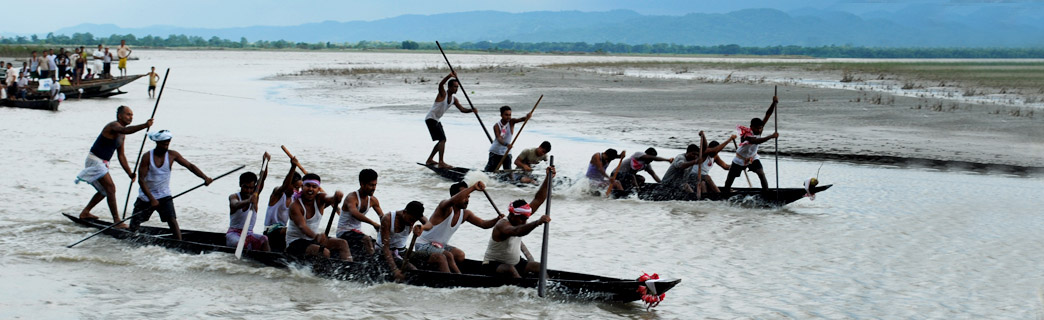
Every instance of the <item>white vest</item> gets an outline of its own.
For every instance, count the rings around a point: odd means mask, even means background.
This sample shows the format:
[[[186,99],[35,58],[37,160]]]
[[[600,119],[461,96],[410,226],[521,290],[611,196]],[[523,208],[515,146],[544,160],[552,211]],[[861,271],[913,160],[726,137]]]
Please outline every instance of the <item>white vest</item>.
[[[465,212],[462,208],[460,212],[460,217],[456,223],[454,224],[452,220],[454,213],[453,213],[445,220],[441,223],[435,226],[430,230],[421,234],[418,238],[418,242],[423,243],[439,243],[443,245],[447,245],[448,241],[461,225],[464,221]]]
[[[289,206],[285,192],[281,196],[277,204],[268,207],[266,211],[265,226],[267,227],[278,223],[286,226],[289,219]]]
[[[407,244],[406,245],[406,240],[412,232],[412,226],[406,226],[402,232],[395,232],[395,228],[396,215],[399,214],[393,211],[390,224],[389,229],[391,233],[390,236],[390,244],[389,248],[394,250],[395,249],[405,248]],[[377,239],[377,244],[383,247],[382,238],[384,237],[380,236]]]
[[[513,136],[513,126],[509,121],[506,125],[502,122],[498,122],[494,129],[495,130],[499,125],[501,137],[509,144],[511,143]],[[508,146],[500,144],[499,140],[494,140],[489,148],[489,152],[499,155],[504,155],[507,151]]]
[[[345,210],[340,215],[336,232],[337,236],[348,231],[357,230],[361,231],[361,222]],[[371,199],[371,197],[367,197],[367,201],[365,205],[363,204],[362,199],[359,199],[359,205],[358,209],[364,216],[368,211]],[[355,191],[348,195],[350,197],[354,195],[358,198],[358,192]]]
[[[520,260],[521,250],[521,237],[514,236],[510,237],[503,241],[495,241],[491,234],[483,260],[484,263],[493,262],[498,262],[513,265],[517,264]]]
[[[288,222],[286,234],[286,242],[288,245],[297,240],[313,240],[313,238],[308,237],[296,224],[293,220],[289,220]],[[322,212],[317,205],[313,203],[315,213],[311,219],[307,218],[307,210],[305,209],[303,213],[306,217],[306,224],[309,229],[316,233],[318,233],[319,224],[322,219]],[[304,210],[304,203],[299,198],[298,202],[302,204]]]
[[[437,121],[441,119],[441,118],[451,105],[453,105],[454,99],[447,93],[446,98],[442,101],[436,101],[431,108],[427,114],[425,119],[432,119]]]
[[[244,209],[240,209],[230,215],[229,228],[234,229],[238,229],[243,228],[244,223],[249,216],[250,222],[246,229],[248,232],[253,230],[254,226],[256,222],[256,217],[254,205],[250,204]],[[238,199],[243,200],[244,195],[237,193],[232,194],[237,196]]]
[[[150,150],[148,157],[150,164],[150,169],[144,178],[143,176],[141,182],[147,184],[151,193],[155,199],[171,196],[171,192],[169,188],[170,176],[171,168],[169,159],[170,151],[165,152],[163,163],[158,168],[155,164],[153,154],[154,150]],[[149,201],[143,190],[139,188],[139,194],[138,199],[145,201]]]

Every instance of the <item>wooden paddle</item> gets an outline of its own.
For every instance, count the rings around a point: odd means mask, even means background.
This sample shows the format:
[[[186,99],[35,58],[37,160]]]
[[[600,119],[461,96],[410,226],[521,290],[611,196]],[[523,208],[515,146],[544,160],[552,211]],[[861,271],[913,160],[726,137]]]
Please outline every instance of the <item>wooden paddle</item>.
[[[236,248],[235,255],[237,259],[241,259],[244,250],[250,222],[256,215],[257,210],[259,210],[259,206],[256,206],[254,202],[248,205],[247,210],[248,214],[241,227],[240,236]],[[263,157],[261,168],[258,175],[259,179],[257,187],[253,193],[252,197],[259,194],[267,174],[268,164],[270,160],[266,151],[266,157]],[[254,207],[253,213],[249,208]]]
[[[478,114],[475,108],[471,101],[458,76],[457,78],[458,82],[458,86],[460,90],[464,95],[469,105],[472,109],[476,111],[472,113],[474,113],[490,143],[494,142],[492,138]],[[452,65],[449,61],[440,44],[437,40],[436,43],[446,62],[452,73],[456,74]]]
[[[494,172],[500,172],[501,166],[506,159],[508,154],[509,154],[518,138],[525,126],[528,122],[530,120],[531,116],[524,121],[518,132],[514,133],[514,136],[512,141],[498,163],[494,168]],[[542,99],[543,95],[541,95],[529,114],[527,115],[532,115],[532,114],[538,106]]]
[[[744,169],[743,172],[746,179],[748,183],[748,187],[751,187],[752,189],[752,184],[748,173],[746,169]],[[738,150],[738,146],[735,140],[733,140],[734,147]]]
[[[149,120],[154,118],[163,93],[170,69],[167,67],[163,80],[160,91],[158,95]],[[136,158],[134,167],[131,175],[136,175],[138,167],[146,140],[148,137],[148,133],[151,128],[146,128],[141,145],[139,149],[139,153]],[[128,188],[128,192],[125,200],[125,204],[123,210],[122,217],[126,217],[127,209],[130,197],[135,179],[131,179]]]
[[[700,200],[702,196],[702,192],[700,187],[704,182],[702,178],[702,164],[704,161],[704,157],[703,155],[706,150],[707,145],[705,136],[703,132],[704,131],[700,131],[701,142],[699,154],[697,158],[697,164],[698,168],[697,173],[697,179],[696,188],[697,200]]]
[[[620,156],[619,154],[620,160],[617,167],[614,171],[609,183],[608,189],[605,196],[607,198],[609,198],[618,174],[620,168],[625,160],[626,151],[624,150],[625,151],[621,151]]]
[[[67,246],[67,248],[71,248],[76,245],[93,237],[107,230],[123,223],[137,216],[144,214],[144,211],[133,215],[110,225],[78,241]],[[189,192],[206,185],[206,183],[203,183],[173,196],[172,199],[176,198]],[[216,177],[212,179],[212,182],[217,180],[232,173],[244,168],[246,166],[241,166],[237,168]]]
[[[292,159],[295,158],[291,153],[285,146],[286,145],[281,145],[281,149],[285,152],[286,155]],[[303,174],[307,175],[308,173],[309,172],[298,163],[297,168],[300,169]],[[320,192],[324,192],[325,194],[325,190],[321,187],[319,189]]]
[[[541,257],[540,262],[541,268],[538,285],[538,295],[541,297],[545,297],[546,290],[547,274],[548,245],[549,239],[549,222],[544,224]],[[545,206],[545,215],[550,216],[550,212],[552,193],[552,184],[547,182],[547,196],[544,204]],[[554,156],[551,156],[549,162],[549,167],[553,167]],[[551,179],[551,175],[549,173],[547,179]]]
[[[399,265],[399,270],[405,271],[405,267],[409,260],[412,254],[415,243],[416,240],[418,236],[417,234],[413,234],[413,235],[402,262],[400,266]],[[409,228],[413,228],[412,224]]]

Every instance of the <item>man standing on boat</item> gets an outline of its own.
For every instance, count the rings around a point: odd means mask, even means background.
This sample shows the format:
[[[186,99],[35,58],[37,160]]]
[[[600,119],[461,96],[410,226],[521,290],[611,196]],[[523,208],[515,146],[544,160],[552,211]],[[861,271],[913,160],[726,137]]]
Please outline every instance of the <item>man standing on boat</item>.
[[[444,255],[447,262],[446,266],[440,266],[440,271],[445,272],[461,273],[456,263],[465,261],[465,253],[460,249],[449,244],[450,238],[465,221],[483,229],[488,229],[494,226],[496,222],[503,218],[502,214],[495,218],[484,221],[467,208],[472,191],[482,191],[486,188],[484,182],[478,181],[469,188],[465,182],[458,182],[450,187],[451,198],[440,202],[426,224],[413,232],[422,232],[417,241],[415,249],[416,255],[420,259],[431,262],[436,255]]]
[[[257,235],[252,232],[256,222],[260,192],[263,190],[264,182],[267,177],[267,167],[261,172],[260,182],[257,175],[252,172],[246,172],[240,175],[240,191],[229,196],[229,227],[226,233],[226,246],[237,247],[242,236],[246,236],[244,247],[247,250],[271,251],[268,237],[264,235]],[[270,155],[266,152],[263,156],[264,161],[270,159]],[[245,224],[246,232],[242,232]]]
[[[108,79],[112,78],[111,73],[111,64],[113,56],[108,47],[104,47],[104,53],[102,58],[103,68],[103,78]]]
[[[300,191],[302,183],[302,176],[296,170],[299,165],[296,157],[291,157],[291,168],[281,185],[274,188],[268,202],[268,207],[266,211],[264,235],[268,237],[270,245],[273,251],[283,251],[286,247],[286,228],[289,218],[289,210],[292,198],[296,193]]]
[[[408,244],[408,239],[414,228],[414,224],[419,221],[423,224],[427,222],[423,214],[424,208],[423,204],[417,201],[411,201],[403,210],[399,210],[383,216],[381,219],[379,236],[377,240],[378,249],[396,279],[401,281],[404,277],[404,273],[399,268]],[[442,268],[447,264],[444,255],[433,255],[438,261],[432,262]],[[407,270],[412,270],[416,269],[412,264],[408,263],[405,266]]]
[[[463,113],[477,113],[477,109],[471,108],[465,109],[458,100],[453,97],[459,87],[459,82],[456,78],[456,74],[452,72],[439,82],[438,90],[438,94],[433,105],[426,116],[425,122],[432,140],[437,142],[432,151],[429,157],[426,161],[426,165],[438,165],[439,168],[453,168],[444,162],[444,157],[446,138],[444,130],[440,120],[441,118],[451,105],[454,106]],[[434,157],[437,153],[439,157],[438,163],[434,161]],[[448,82],[448,89],[444,89]]]
[[[320,223],[323,218],[323,212],[328,206],[333,208],[332,214],[337,214],[339,210],[338,206],[343,198],[343,193],[337,190],[334,195],[328,196],[320,190],[321,177],[313,172],[305,175],[302,182],[302,190],[299,197],[295,195],[292,200],[286,234],[286,253],[299,258],[312,257],[330,258],[335,251],[340,259],[348,261],[353,261],[347,244],[343,239],[329,238],[319,230]]]
[[[120,221],[117,211],[117,205],[115,195],[115,186],[109,172],[109,162],[114,152],[117,153],[120,164],[133,182],[135,175],[132,171],[124,153],[124,138],[126,134],[132,134],[149,127],[154,123],[152,118],[142,124],[130,126],[133,116],[132,110],[126,106],[120,106],[117,110],[117,120],[107,124],[96,139],[85,162],[85,169],[78,174],[76,182],[83,181],[93,186],[98,191],[81,212],[78,218],[85,219],[97,219],[98,217],[90,214],[91,209],[103,199],[107,199],[107,203],[115,223]],[[126,228],[126,224],[120,224],[115,228]]]
[[[167,130],[160,130],[147,135],[157,146],[142,156],[139,164],[138,171],[141,177],[139,194],[134,204],[130,226],[130,230],[137,230],[141,223],[149,220],[154,210],[158,211],[162,222],[166,222],[177,240],[182,240],[180,229],[176,219],[175,209],[172,200],[172,195],[169,186],[172,164],[176,162],[188,169],[198,177],[204,180],[204,184],[209,185],[213,180],[203,173],[200,169],[183,157],[180,153],[169,149],[173,133]]]
[[[523,237],[527,235],[540,225],[551,221],[550,216],[544,215],[534,221],[527,223],[528,218],[543,204],[547,198],[548,185],[555,174],[555,167],[547,167],[547,177],[530,203],[520,199],[514,201],[508,206],[509,216],[497,222],[493,229],[483,260],[482,268],[484,273],[491,275],[502,275],[520,279],[524,273],[539,273],[541,265],[539,261],[533,261],[521,241]],[[523,252],[527,253],[527,259],[520,258]]]
[[[105,55],[105,51],[102,44],[99,44],[97,50],[93,52],[92,57],[93,55],[94,61],[94,67],[93,74],[98,75],[105,75],[102,72],[103,68],[102,66]]]
[[[490,145],[488,159],[484,171],[491,172],[496,171],[498,163],[503,162],[503,170],[511,170],[511,155],[507,153],[509,145],[512,141],[514,133],[514,124],[525,121],[532,117],[531,112],[524,117],[518,118],[511,118],[512,111],[510,107],[505,105],[500,108],[500,114],[501,118],[497,123],[493,125],[493,131],[495,134],[494,140]],[[500,160],[505,157],[504,161]]]
[[[155,67],[153,65],[150,72],[147,75],[149,80],[149,84],[148,91],[149,98],[154,98],[155,91],[156,89],[156,85],[160,77],[155,71]]]
[[[371,256],[375,253],[374,240],[363,232],[362,227],[363,223],[373,226],[378,231],[382,230],[378,222],[385,216],[377,198],[373,196],[376,189],[378,177],[377,172],[371,169],[364,169],[359,174],[359,189],[348,194],[343,205],[336,232],[337,237],[345,240],[348,244],[353,256],[357,258],[367,256]],[[372,220],[365,215],[371,207],[378,216],[377,221]]]
[[[536,183],[536,182],[532,175],[532,166],[533,166],[542,161],[548,161],[548,153],[551,149],[551,145],[548,141],[544,141],[536,148],[525,149],[519,153],[519,157],[514,161],[514,165],[519,169],[523,171],[517,175],[517,181],[524,183]]]
[[[118,59],[119,57],[118,64],[118,68],[120,72],[121,77],[127,75],[127,60],[132,51],[126,44],[126,40],[121,40],[121,44],[117,51]]]
[[[765,125],[773,113],[778,103],[778,96],[773,96],[772,102],[763,119],[755,118],[750,119],[750,128],[739,126],[737,127],[740,133],[740,143],[738,147],[726,180],[724,187],[723,192],[730,193],[734,179],[740,175],[744,170],[749,170],[755,172],[759,177],[763,192],[768,192],[768,182],[757,152],[759,144],[778,138],[778,131],[766,137],[761,137]]]

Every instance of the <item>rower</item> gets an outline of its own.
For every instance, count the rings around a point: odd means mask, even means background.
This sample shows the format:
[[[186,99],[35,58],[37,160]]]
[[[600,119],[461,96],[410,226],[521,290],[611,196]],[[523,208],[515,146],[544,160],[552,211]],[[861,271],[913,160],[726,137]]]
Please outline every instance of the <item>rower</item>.
[[[548,141],[544,141],[536,148],[525,149],[519,153],[519,157],[514,162],[515,167],[524,171],[515,175],[516,180],[523,183],[536,183],[536,182],[532,175],[532,166],[533,166],[542,161],[548,161],[548,153],[551,149],[551,145]]]
[[[261,172],[260,183],[258,176],[252,172],[246,172],[240,175],[240,191],[229,196],[229,227],[226,233],[226,245],[230,247],[236,247],[240,241],[243,230],[244,223],[249,219],[246,229],[245,250],[251,250],[272,251],[267,235],[254,235],[253,230],[256,220],[256,216],[259,200],[259,194],[263,190],[264,182],[267,176],[267,168]],[[263,157],[268,160],[271,156],[266,152]]]
[[[686,183],[689,177],[689,168],[698,163],[699,150],[699,146],[695,144],[689,144],[685,153],[677,155],[673,160],[664,175],[661,185],[671,192],[682,191],[690,193],[695,192]],[[698,133],[702,136],[704,133],[701,131]]]
[[[505,216],[501,214],[495,218],[487,220],[482,220],[471,211],[466,209],[469,203],[470,194],[474,191],[481,191],[485,189],[485,184],[479,181],[469,187],[463,182],[458,182],[450,187],[451,198],[440,202],[432,214],[430,219],[420,228],[423,232],[419,237],[415,248],[416,256],[422,260],[432,261],[432,256],[439,255],[445,255],[448,264],[439,266],[440,271],[445,272],[461,273],[456,264],[465,260],[465,253],[460,249],[449,244],[450,238],[465,221],[483,229],[493,228],[494,224]]]
[[[529,261],[533,258],[524,247],[521,240],[538,226],[550,222],[550,216],[544,215],[534,221],[526,223],[531,214],[539,208],[547,198],[548,185],[555,173],[555,167],[547,167],[547,177],[530,203],[520,199],[514,201],[508,206],[509,216],[497,222],[493,229],[483,260],[482,269],[485,274],[521,278],[521,274],[532,273],[539,273],[541,268],[540,261]],[[526,260],[519,256],[526,252]]]
[[[372,226],[378,231],[382,228],[379,223],[365,216],[371,206],[376,213],[379,222],[384,215],[377,198],[373,196],[376,189],[378,177],[377,172],[371,169],[363,169],[359,174],[359,180],[360,188],[347,195],[342,208],[342,212],[347,213],[340,216],[336,233],[337,237],[345,240],[348,244],[353,256],[357,258],[367,256],[372,256],[375,252],[373,239],[362,231],[362,222]]]
[[[323,210],[328,207],[333,207],[335,214],[338,210],[338,206],[343,197],[343,192],[337,191],[331,197],[320,191],[320,176],[314,173],[310,173],[303,176],[301,196],[293,199],[290,209],[289,219],[286,232],[287,254],[300,258],[319,256],[329,258],[334,251],[341,260],[352,261],[347,243],[342,239],[329,238],[318,229],[323,215]]]
[[[85,181],[96,189],[96,193],[81,212],[79,216],[80,219],[97,219],[98,217],[90,214],[91,209],[103,199],[107,199],[107,203],[115,223],[120,221],[116,207],[115,186],[109,173],[109,162],[114,152],[117,153],[120,164],[131,179],[135,180],[135,173],[133,173],[124,153],[124,135],[131,134],[149,127],[153,124],[153,119],[149,119],[145,123],[133,126],[129,125],[133,119],[133,111],[128,106],[121,106],[116,110],[117,120],[109,123],[104,127],[92,146],[85,162],[85,169],[78,174],[76,182]],[[121,224],[115,228],[127,228],[126,224]]]
[[[459,82],[456,78],[456,74],[452,72],[439,82],[437,97],[433,105],[427,114],[425,120],[426,125],[432,140],[437,142],[425,164],[428,165],[438,165],[439,168],[453,168],[444,162],[444,157],[446,140],[446,136],[440,120],[443,115],[446,111],[452,105],[463,113],[477,113],[477,109],[471,108],[465,109],[458,100],[453,97],[459,87]],[[436,154],[439,154],[439,161],[436,163],[433,159]],[[443,88],[448,83],[448,89]]]
[[[699,187],[701,192],[708,192],[719,193],[721,192],[709,174],[710,171],[715,163],[725,170],[730,170],[730,165],[721,159],[718,154],[725,147],[736,138],[736,135],[732,135],[724,143],[720,143],[716,140],[709,143],[706,150],[703,154],[704,161],[699,165],[702,167],[692,167],[688,184]],[[699,184],[700,178],[705,183]],[[701,176],[694,176],[698,173]]]
[[[493,125],[494,139],[490,146],[488,159],[484,171],[489,172],[493,172],[497,170],[496,166],[502,162],[501,158],[506,158],[503,162],[503,170],[511,170],[511,156],[508,152],[508,148],[514,135],[514,124],[525,121],[532,117],[531,112],[524,117],[516,118],[511,118],[512,112],[510,107],[505,105],[500,108],[500,119],[497,123]]]
[[[750,121],[750,128],[741,126],[737,126],[740,133],[740,141],[725,183],[724,188],[724,193],[730,193],[734,179],[740,175],[743,170],[749,170],[755,172],[759,177],[763,192],[768,191],[768,183],[761,163],[757,151],[760,144],[773,139],[778,138],[778,131],[766,137],[760,137],[763,131],[764,125],[769,119],[773,113],[778,103],[778,96],[773,96],[772,103],[768,109],[763,119],[753,118]]]
[[[284,179],[282,184],[274,188],[272,193],[269,198],[268,207],[266,211],[264,235],[269,238],[271,248],[275,251],[281,251],[285,250],[286,228],[289,218],[289,209],[293,195],[301,190],[301,175],[295,170],[299,166],[296,157],[292,157],[290,170]]]
[[[142,222],[148,221],[154,211],[158,211],[162,221],[167,223],[177,240],[182,240],[180,229],[177,221],[169,185],[172,166],[175,162],[187,168],[198,177],[203,179],[205,185],[209,185],[213,180],[202,172],[199,168],[186,159],[179,152],[169,149],[173,133],[167,130],[160,130],[147,136],[156,143],[156,147],[143,156],[140,161],[138,171],[142,178],[139,184],[139,194],[134,203],[130,226],[130,230],[137,230]]]
[[[620,157],[619,156],[617,150],[610,148],[603,152],[595,153],[591,158],[589,162],[589,166],[586,173],[586,177],[591,181],[593,187],[601,189],[608,185],[611,178],[607,171],[610,162]],[[614,186],[613,187],[618,190],[623,190],[618,181],[613,181]]]
[[[661,181],[652,168],[651,163],[655,161],[673,162],[675,159],[668,159],[657,156],[657,151],[651,147],[642,152],[635,152],[631,157],[630,156],[620,168],[615,181],[620,183],[620,190],[628,190],[635,186],[639,186],[644,183],[644,178],[637,175],[637,172],[643,170],[650,174],[657,183]]]
[[[422,203],[418,201],[411,201],[403,210],[399,210],[383,216],[381,220],[380,234],[377,240],[377,246],[389,268],[392,272],[395,278],[400,281],[404,279],[404,273],[399,268],[403,259],[403,255],[407,249],[408,239],[410,235],[414,230],[414,224],[419,220],[422,224],[428,221],[423,215],[424,207]],[[444,255],[433,255],[438,261],[434,262],[441,267],[446,265],[446,261]],[[407,262],[404,266],[407,270],[416,270],[416,267]],[[421,226],[415,226],[419,229]]]

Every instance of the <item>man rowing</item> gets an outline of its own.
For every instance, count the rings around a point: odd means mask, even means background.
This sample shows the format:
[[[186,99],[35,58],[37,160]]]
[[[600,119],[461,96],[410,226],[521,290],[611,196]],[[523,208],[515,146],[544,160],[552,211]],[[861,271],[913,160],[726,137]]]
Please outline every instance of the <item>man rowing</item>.
[[[723,144],[716,141],[711,141],[707,146],[707,150],[702,152],[704,160],[699,167],[694,166],[691,170],[689,184],[695,186],[700,189],[700,192],[705,192],[720,193],[721,191],[716,185],[709,173],[715,163],[722,168],[726,170],[730,170],[730,165],[724,161],[718,156],[719,152],[738,136],[732,135]],[[700,181],[704,182],[701,185]]]
[[[689,144],[684,154],[679,154],[675,157],[665,173],[661,182],[661,186],[665,188],[664,190],[674,193],[683,191],[689,193],[695,192],[687,183],[690,173],[690,168],[699,162],[700,147],[695,144]],[[704,132],[700,130],[699,135],[703,138]]]
[[[502,162],[504,170],[511,170],[511,156],[508,152],[508,148],[514,135],[514,124],[525,121],[532,117],[531,112],[524,117],[516,118],[511,118],[512,112],[510,107],[505,105],[500,108],[500,119],[497,123],[493,125],[494,139],[490,146],[488,159],[484,171],[489,172],[494,172],[498,170],[497,165]],[[507,158],[502,161],[501,158]]]
[[[619,158],[617,150],[610,148],[603,152],[595,153],[590,159],[588,168],[585,175],[591,182],[593,187],[603,188],[612,182],[614,189],[619,190],[623,189],[618,181],[610,181],[612,177],[608,174],[607,169],[611,161]]]
[[[204,184],[208,186],[213,180],[202,172],[199,168],[190,162],[176,151],[169,149],[173,134],[167,130],[160,130],[149,134],[148,137],[156,143],[156,147],[147,153],[140,159],[138,171],[142,178],[139,184],[139,194],[134,203],[130,226],[130,230],[137,230],[141,223],[149,220],[154,210],[158,211],[162,222],[166,222],[174,236],[178,240],[182,240],[180,229],[176,217],[172,194],[169,186],[173,162],[183,166],[198,177],[204,180]]]
[[[371,169],[364,169],[359,172],[359,189],[348,194],[344,202],[336,233],[337,237],[345,240],[348,244],[353,256],[357,258],[367,256],[372,256],[375,252],[373,239],[362,231],[362,222],[372,226],[378,231],[382,229],[379,223],[365,216],[371,207],[377,215],[379,222],[384,215],[377,198],[373,196],[376,189],[378,177],[377,172]]]
[[[78,174],[76,182],[85,181],[96,189],[96,193],[81,212],[78,218],[85,219],[95,219],[99,218],[89,213],[98,202],[105,198],[114,222],[120,221],[116,207],[115,186],[109,172],[109,162],[114,152],[117,153],[120,164],[133,182],[136,173],[133,173],[124,153],[124,138],[126,134],[132,134],[149,127],[153,124],[153,119],[149,119],[145,123],[133,126],[129,125],[133,119],[133,111],[128,106],[120,106],[116,112],[117,120],[109,123],[104,127],[92,146],[85,162],[85,168]],[[127,228],[126,224],[121,224],[115,228]]]
[[[404,209],[395,211],[381,217],[379,236],[377,240],[378,249],[396,279],[401,281],[404,277],[403,271],[399,269],[408,244],[408,238],[414,230],[414,224],[419,221],[423,224],[427,222],[423,214],[424,208],[423,204],[417,201],[410,201]],[[433,263],[441,269],[446,266],[445,255],[432,255],[435,259]],[[416,269],[413,265],[407,262],[404,266],[409,270]],[[419,232],[420,226],[416,226]]]
[[[523,183],[536,183],[536,182],[532,175],[533,166],[542,161],[548,161],[548,153],[551,149],[551,145],[548,141],[544,141],[536,148],[525,149],[519,153],[519,157],[513,162],[516,168],[523,171],[520,173],[516,174],[516,180]]]
[[[329,238],[318,229],[323,216],[323,210],[329,207],[333,207],[335,211],[330,214],[336,214],[338,210],[337,206],[343,198],[343,192],[337,191],[331,197],[320,191],[320,176],[314,173],[310,173],[303,176],[301,197],[294,197],[290,208],[289,221],[286,232],[287,254],[300,258],[321,256],[327,258],[331,257],[335,253],[338,258],[348,261],[353,261],[347,244],[343,239]]]
[[[778,103],[778,96],[773,96],[772,102],[763,119],[755,118],[750,119],[750,128],[741,126],[737,126],[740,133],[740,141],[723,189],[725,193],[730,193],[734,179],[740,175],[744,170],[749,170],[755,172],[759,177],[763,192],[767,192],[768,188],[768,182],[757,152],[759,145],[772,139],[778,138],[778,131],[766,137],[761,137],[764,126],[772,115]]]
[[[423,233],[419,236],[415,249],[416,255],[421,260],[426,260],[430,262],[435,259],[430,257],[438,255],[444,255],[447,262],[445,266],[439,265],[440,271],[446,272],[461,273],[456,263],[464,261],[465,257],[464,251],[449,244],[449,240],[465,221],[483,229],[488,229],[494,226],[496,222],[504,217],[502,214],[495,218],[486,220],[480,218],[467,208],[469,203],[470,195],[473,191],[482,191],[486,188],[483,182],[479,181],[469,187],[463,182],[458,182],[450,187],[451,198],[440,202],[431,216],[421,229]]]
[[[547,167],[547,177],[530,203],[520,199],[513,201],[508,207],[509,214],[507,218],[499,220],[494,227],[484,255],[482,267],[485,274],[521,278],[524,273],[539,273],[541,264],[537,261],[531,261],[531,256],[527,254],[528,260],[521,258],[524,248],[521,240],[538,226],[552,221],[549,216],[543,215],[537,220],[527,223],[528,218],[546,201],[548,185],[555,173],[555,167]]]
[[[441,168],[453,168],[444,162],[444,156],[446,140],[446,136],[442,125],[440,121],[441,118],[451,105],[454,106],[463,113],[477,113],[477,109],[471,108],[465,109],[458,100],[453,97],[459,87],[459,82],[456,78],[456,74],[452,72],[439,82],[437,98],[425,118],[425,122],[430,135],[433,141],[438,141],[434,147],[429,157],[426,161],[426,165],[437,165]],[[437,163],[433,160],[436,154],[440,155]],[[443,89],[448,84],[448,89]]]
[[[673,162],[675,160],[658,157],[656,149],[651,147],[642,152],[635,152],[631,157],[630,156],[620,168],[615,181],[620,183],[620,190],[628,190],[635,186],[639,186],[644,182],[644,178],[637,175],[638,171],[645,171],[652,176],[657,183],[661,181],[650,164],[655,161]]]
[[[286,228],[289,218],[289,210],[291,203],[291,198],[301,189],[301,176],[296,170],[299,165],[296,157],[291,157],[291,167],[281,185],[275,187],[270,195],[266,211],[264,235],[268,237],[270,245],[273,251],[281,251],[285,250],[286,244]]]
[[[239,178],[240,191],[229,196],[229,227],[226,233],[226,245],[232,247],[238,246],[242,236],[246,236],[244,248],[248,250],[272,251],[267,235],[254,235],[253,229],[256,222],[260,192],[262,191],[267,177],[267,168],[263,168],[260,177],[252,172],[244,172]],[[270,159],[270,155],[266,152],[263,156],[263,161]]]

